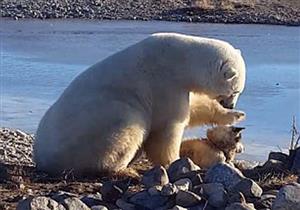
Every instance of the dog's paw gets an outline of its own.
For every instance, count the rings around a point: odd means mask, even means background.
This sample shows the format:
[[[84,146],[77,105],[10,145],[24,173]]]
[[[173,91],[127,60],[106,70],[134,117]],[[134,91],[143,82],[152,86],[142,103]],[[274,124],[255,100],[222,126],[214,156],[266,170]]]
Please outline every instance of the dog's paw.
[[[246,118],[246,114],[244,112],[235,110],[230,110],[226,115],[225,119],[225,123],[230,125],[235,124],[245,119]]]

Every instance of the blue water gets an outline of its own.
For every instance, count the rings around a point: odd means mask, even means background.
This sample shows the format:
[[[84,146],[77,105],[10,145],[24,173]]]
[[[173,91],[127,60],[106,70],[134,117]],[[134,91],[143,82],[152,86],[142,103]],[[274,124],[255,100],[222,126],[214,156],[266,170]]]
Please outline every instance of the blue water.
[[[0,72],[0,127],[6,127],[19,128],[31,133],[35,132],[39,121],[45,111],[56,99],[73,78],[92,64],[119,50],[140,40],[155,32],[179,32],[222,39],[230,42],[237,48],[241,49],[247,64],[247,77],[246,88],[239,100],[237,108],[243,110],[247,113],[247,120],[240,124],[246,127],[243,140],[246,145],[246,150],[242,157],[248,159],[262,160],[270,150],[288,149],[289,143],[292,117],[295,116],[300,130],[300,27],[294,27],[259,25],[239,25],[205,24],[159,22],[103,21],[79,21],[63,20],[35,21],[31,20],[15,21],[0,19],[0,45],[1,49]],[[191,130],[187,130],[185,136],[203,136],[203,129],[196,128]]]

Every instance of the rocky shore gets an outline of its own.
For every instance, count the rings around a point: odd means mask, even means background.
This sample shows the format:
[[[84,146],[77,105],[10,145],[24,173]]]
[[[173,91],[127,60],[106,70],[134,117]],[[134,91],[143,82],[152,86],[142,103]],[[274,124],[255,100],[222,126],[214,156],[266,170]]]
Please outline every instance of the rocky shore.
[[[276,24],[296,26],[300,25],[300,2],[296,0],[279,1],[281,0],[248,0],[244,1],[232,0],[225,0],[221,1],[213,0],[124,0],[73,0],[75,1],[64,0],[2,0],[0,9],[1,13],[1,17],[5,17],[17,19],[28,18],[48,19],[51,18],[75,18],[109,20],[156,20],[175,21],[198,22],[223,23],[238,23],[271,24]]]
[[[300,210],[300,147],[287,154],[276,152],[271,152],[267,161],[259,165],[244,161],[236,161],[234,165],[220,163],[206,170],[200,168],[187,158],[180,159],[172,163],[167,169],[161,166],[153,167],[146,158],[140,158],[130,168],[138,172],[139,176],[132,176],[128,173],[90,178],[75,178],[72,173],[64,174],[58,178],[52,178],[36,170],[32,158],[32,145],[35,137],[18,130],[3,128],[0,131],[0,209],[35,210],[98,210],[102,209],[147,210],[153,209],[162,210],[183,210],[187,209],[194,210],[255,210]]]

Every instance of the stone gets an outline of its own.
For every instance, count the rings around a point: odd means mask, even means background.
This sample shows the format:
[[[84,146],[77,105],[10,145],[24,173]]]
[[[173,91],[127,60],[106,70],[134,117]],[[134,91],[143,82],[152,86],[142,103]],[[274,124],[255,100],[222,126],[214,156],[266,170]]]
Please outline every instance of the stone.
[[[148,171],[143,175],[141,183],[144,184],[147,188],[151,187],[155,185],[162,185],[160,186],[167,184],[169,181],[168,175],[166,170],[164,167],[160,166],[156,166]]]
[[[192,181],[192,185],[194,186],[201,185],[199,184],[203,183],[203,181],[200,173],[197,169],[197,171],[192,171],[179,175],[177,179],[187,178],[191,180]]]
[[[170,181],[173,182],[177,180],[183,176],[183,174],[185,174],[191,171],[195,171],[200,170],[200,167],[193,163],[193,161],[188,158],[182,158],[173,162],[169,167],[167,171],[169,176]]]
[[[136,209],[134,204],[129,203],[125,201],[122,199],[118,199],[116,202],[116,204],[120,209],[125,210],[134,210]]]
[[[201,197],[194,193],[189,191],[183,191],[179,190],[176,196],[176,204],[183,207],[191,207],[196,205],[200,203],[201,201]]]
[[[154,195],[158,195],[161,194],[162,186],[158,185],[151,187],[148,189],[148,193],[152,196]]]
[[[114,202],[122,196],[123,192],[123,190],[112,181],[108,181],[104,183],[100,190],[101,195],[103,200],[109,202]]]
[[[209,204],[212,206],[217,208],[226,206],[227,200],[227,194],[225,190],[223,185],[219,183],[207,183],[209,184],[205,184],[199,185],[202,187],[204,196],[206,196]]]
[[[206,173],[204,181],[207,183],[220,183],[228,190],[239,182],[244,178],[245,178],[243,174],[237,169],[226,163],[218,163],[210,168]]]
[[[269,155],[268,160],[271,160],[269,159],[280,161],[286,163],[288,161],[288,157],[290,157],[286,154],[281,152],[270,152]]]
[[[19,202],[16,209],[19,210],[42,210],[66,210],[66,208],[62,205],[58,203],[54,200],[48,197],[40,196],[36,196],[38,197],[33,197],[25,199]]]
[[[260,170],[264,173],[281,172],[285,171],[287,168],[286,169],[286,164],[284,162],[277,160],[269,159],[269,160],[265,162],[262,166]]]
[[[279,191],[274,201],[272,206],[272,210],[300,210],[300,184],[296,183],[292,183],[282,187]]]
[[[161,191],[161,195],[166,196],[168,196],[176,194],[178,191],[177,187],[175,187],[177,186],[171,183],[167,183],[169,184],[164,185]]]
[[[241,192],[237,193],[236,192],[232,193],[229,192],[228,195],[228,203],[245,203],[246,201],[245,197]]]
[[[107,210],[109,209],[105,206],[101,205],[94,205],[96,206],[92,206],[91,209],[92,210]]]
[[[50,193],[50,197],[59,203],[61,203],[64,199],[72,197],[77,197],[78,195],[76,194],[64,191],[59,191],[55,192],[52,192]]]
[[[254,205],[250,203],[233,203],[231,204],[224,209],[226,210],[257,210],[254,207]]]
[[[189,209],[176,205],[172,208],[168,210],[187,210]]]
[[[70,197],[65,199],[61,202],[61,203],[65,208],[69,210],[73,209],[80,210],[89,210],[91,209],[78,198],[74,197]]]
[[[216,210],[214,209],[210,209],[208,208],[208,204],[204,203],[201,203],[201,204],[188,208],[188,210]]]
[[[254,161],[242,160],[234,160],[234,164],[237,169],[238,167],[238,169],[243,171],[244,170],[250,170],[254,168],[259,165],[259,162]]]
[[[182,178],[184,179],[180,179],[174,182],[174,184],[177,188],[178,190],[187,191],[192,189],[192,184],[191,180],[187,178]]]
[[[271,209],[272,205],[272,204],[274,201],[276,197],[276,195],[268,194],[263,194],[260,199],[255,202],[255,206],[260,209],[267,208]]]
[[[230,191],[237,192],[241,192],[247,198],[257,198],[261,197],[261,196],[263,192],[262,188],[255,182],[251,179],[247,178],[244,178],[230,189]]]
[[[92,194],[83,196],[80,200],[86,204],[86,205],[90,207],[98,205],[101,205],[103,203],[102,199],[102,195],[99,193],[95,194]]]
[[[151,209],[155,209],[163,206],[167,203],[168,199],[168,197],[159,195],[152,196],[145,190],[144,190],[133,195],[129,200],[129,202],[135,205],[139,205],[139,206]],[[139,207],[138,209],[143,209]]]
[[[292,165],[291,171],[299,175],[300,177],[300,146],[297,150],[296,148],[294,159]]]

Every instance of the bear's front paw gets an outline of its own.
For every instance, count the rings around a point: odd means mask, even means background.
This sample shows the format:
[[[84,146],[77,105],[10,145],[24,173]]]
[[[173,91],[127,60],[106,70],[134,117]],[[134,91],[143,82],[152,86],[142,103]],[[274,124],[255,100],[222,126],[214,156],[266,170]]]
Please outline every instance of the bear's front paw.
[[[224,124],[231,124],[229,125],[235,124],[245,119],[246,118],[246,114],[244,112],[235,110],[230,110],[226,115],[224,122]]]

